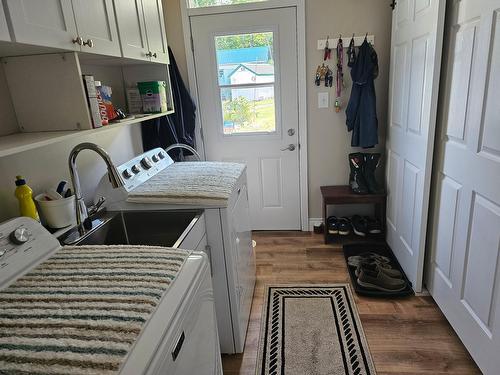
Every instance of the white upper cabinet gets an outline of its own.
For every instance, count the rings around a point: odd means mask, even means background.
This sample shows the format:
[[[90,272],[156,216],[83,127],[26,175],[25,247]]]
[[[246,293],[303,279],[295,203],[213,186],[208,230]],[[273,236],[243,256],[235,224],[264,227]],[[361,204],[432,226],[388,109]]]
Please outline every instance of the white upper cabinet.
[[[118,26],[123,57],[146,60],[149,61],[150,59],[144,19],[144,14],[142,4],[142,0],[118,0],[114,2]]]
[[[1,5],[1,1],[0,4],[0,40],[3,41],[9,41],[11,40],[5,16],[3,7]]]
[[[6,0],[6,9],[13,28],[13,32],[12,39],[16,42],[76,51],[80,50],[80,46],[76,42],[78,35],[74,18],[71,0]]]
[[[74,13],[79,36],[83,39],[83,44],[81,48],[82,52],[94,53],[111,56],[121,56],[120,46],[112,0],[72,0]]]
[[[146,29],[148,40],[148,47],[151,54],[151,61],[165,63],[169,63],[167,42],[163,12],[161,0],[142,0]]]

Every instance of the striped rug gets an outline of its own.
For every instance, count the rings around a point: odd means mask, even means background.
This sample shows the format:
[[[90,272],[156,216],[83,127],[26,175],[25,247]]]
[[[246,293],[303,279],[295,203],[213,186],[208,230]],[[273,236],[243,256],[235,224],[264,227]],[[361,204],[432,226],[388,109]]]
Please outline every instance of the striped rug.
[[[113,374],[117,373],[146,323],[156,308],[162,296],[174,280],[189,254],[187,251],[156,247],[134,246],[114,246],[106,247],[83,246],[62,248],[50,258],[0,292],[0,374]]]

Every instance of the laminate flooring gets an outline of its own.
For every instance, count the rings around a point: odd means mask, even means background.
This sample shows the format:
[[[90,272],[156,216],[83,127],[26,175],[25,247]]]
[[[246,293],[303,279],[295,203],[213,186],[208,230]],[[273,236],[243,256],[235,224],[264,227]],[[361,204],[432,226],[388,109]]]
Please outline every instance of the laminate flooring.
[[[482,374],[453,330],[431,297],[412,296],[401,299],[376,299],[356,295],[355,299],[378,375],[443,374]],[[323,236],[305,232],[254,232],[253,237],[256,242],[257,279],[244,353],[235,355],[223,355],[224,375],[254,375],[259,341],[261,315],[263,303],[264,285],[276,283],[348,283],[349,277],[341,247],[337,245],[323,245]]]

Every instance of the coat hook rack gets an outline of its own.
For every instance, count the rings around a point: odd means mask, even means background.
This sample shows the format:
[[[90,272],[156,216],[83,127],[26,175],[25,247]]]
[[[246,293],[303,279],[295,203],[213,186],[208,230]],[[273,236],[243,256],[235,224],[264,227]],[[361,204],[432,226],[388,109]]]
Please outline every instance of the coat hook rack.
[[[367,32],[366,36],[355,36],[355,34],[353,34],[352,38],[354,39],[354,43],[355,47],[359,47],[363,43],[365,39],[373,46],[375,45],[375,36],[373,35],[369,35]],[[317,49],[320,50],[324,50],[327,42],[328,41],[329,46],[336,46],[338,42],[338,40],[342,38],[342,35],[338,35],[341,37],[338,39],[328,39],[330,38],[318,40],[317,45]],[[344,47],[347,48],[349,44],[347,42]]]

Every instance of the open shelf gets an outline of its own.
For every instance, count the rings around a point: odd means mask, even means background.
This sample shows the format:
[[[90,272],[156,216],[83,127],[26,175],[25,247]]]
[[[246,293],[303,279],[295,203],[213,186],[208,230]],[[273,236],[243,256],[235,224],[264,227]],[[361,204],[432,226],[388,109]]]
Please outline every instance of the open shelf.
[[[0,157],[4,157],[25,151],[41,147],[72,138],[74,137],[83,136],[97,132],[104,132],[108,130],[114,129],[120,126],[139,123],[173,113],[173,111],[166,112],[152,114],[137,118],[120,122],[116,122],[100,128],[85,130],[42,132],[33,132],[17,133],[0,137]]]

